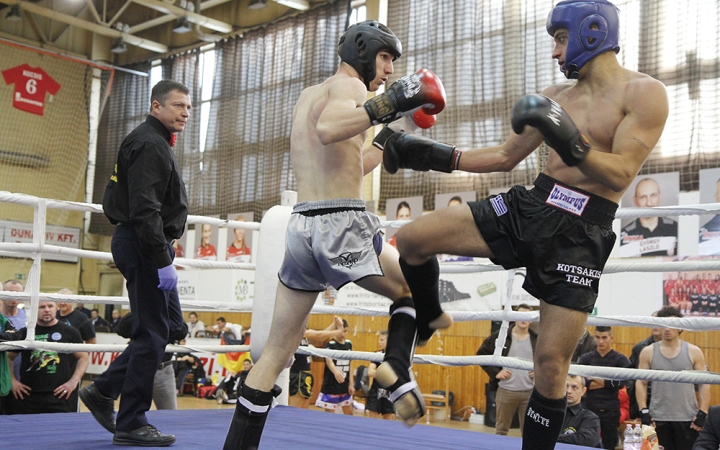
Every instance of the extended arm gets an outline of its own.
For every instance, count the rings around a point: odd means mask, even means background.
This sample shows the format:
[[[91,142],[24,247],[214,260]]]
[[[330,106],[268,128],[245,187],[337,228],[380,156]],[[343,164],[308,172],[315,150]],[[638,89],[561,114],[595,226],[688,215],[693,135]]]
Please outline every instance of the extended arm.
[[[647,401],[647,392],[648,382],[645,380],[635,380],[635,391],[636,399],[641,415],[641,420],[644,425],[650,425],[652,420],[649,413]],[[638,365],[638,369],[645,370],[649,370],[652,359],[653,346],[651,345],[646,347],[641,351]]]
[[[702,429],[706,419],[710,404],[711,396],[710,386],[707,384],[702,384],[698,386],[698,404],[699,410],[691,425],[691,427],[699,431]],[[693,365],[694,370],[701,371],[706,371],[707,369],[702,351],[697,346],[691,345],[689,351]]]

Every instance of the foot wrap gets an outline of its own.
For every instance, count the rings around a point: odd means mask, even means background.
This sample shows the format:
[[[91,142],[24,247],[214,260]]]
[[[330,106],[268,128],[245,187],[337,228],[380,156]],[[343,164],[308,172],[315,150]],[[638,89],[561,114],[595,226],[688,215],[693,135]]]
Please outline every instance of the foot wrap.
[[[396,372],[389,362],[383,362],[376,371],[375,376],[375,380],[390,392],[390,399],[393,403],[393,407],[396,413],[406,425],[413,426],[426,412],[426,405],[421,393],[411,371],[401,372],[403,371]]]
[[[522,450],[550,450],[554,449],[563,424],[567,402],[565,397],[558,399],[549,399],[541,395],[534,389],[527,405],[527,410],[523,430]]]
[[[277,405],[275,398],[283,391],[276,384],[270,392],[259,391],[243,384],[240,391],[235,410],[224,446],[222,450],[257,450],[269,410]]]
[[[410,265],[403,258],[399,259],[401,269],[411,291],[416,306],[417,316],[418,346],[425,346],[436,329],[448,328],[452,323],[452,318],[441,309],[439,298],[439,264],[436,257],[432,257],[426,262],[417,266]]]

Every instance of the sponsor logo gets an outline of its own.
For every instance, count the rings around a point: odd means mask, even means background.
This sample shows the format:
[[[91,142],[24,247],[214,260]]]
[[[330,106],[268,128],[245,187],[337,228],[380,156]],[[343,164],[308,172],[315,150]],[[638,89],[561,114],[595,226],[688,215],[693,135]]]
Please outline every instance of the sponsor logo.
[[[527,416],[528,417],[535,422],[543,426],[548,427],[549,427],[549,419],[545,418],[538,413],[531,408],[533,407],[528,407]]]
[[[357,252],[345,252],[334,258],[330,258],[329,260],[332,264],[349,269],[353,267],[358,261],[362,253],[361,251]]]
[[[590,198],[589,196],[557,184],[555,184],[546,201],[546,203],[574,214],[581,216]]]
[[[497,215],[497,216],[501,216],[508,212],[508,209],[504,202],[503,198],[501,196],[497,196],[491,199],[490,198],[490,202]]]

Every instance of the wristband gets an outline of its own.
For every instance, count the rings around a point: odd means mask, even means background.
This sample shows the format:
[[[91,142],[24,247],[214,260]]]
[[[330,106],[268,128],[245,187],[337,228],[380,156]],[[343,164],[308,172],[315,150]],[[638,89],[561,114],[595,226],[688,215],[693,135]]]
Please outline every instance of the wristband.
[[[704,425],[708,414],[701,410],[697,410],[699,411],[696,414],[695,421],[694,419],[693,424],[700,428],[702,428]]]
[[[651,425],[652,419],[649,413],[649,409],[645,408],[641,410],[641,421],[643,425]]]

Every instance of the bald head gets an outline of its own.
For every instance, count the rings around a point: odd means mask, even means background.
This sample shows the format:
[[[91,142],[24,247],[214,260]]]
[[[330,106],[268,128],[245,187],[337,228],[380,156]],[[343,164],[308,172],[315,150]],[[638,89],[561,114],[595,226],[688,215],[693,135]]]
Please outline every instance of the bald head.
[[[660,189],[658,184],[653,178],[645,178],[638,182],[635,189],[634,203],[636,207],[656,207],[660,205]]]

